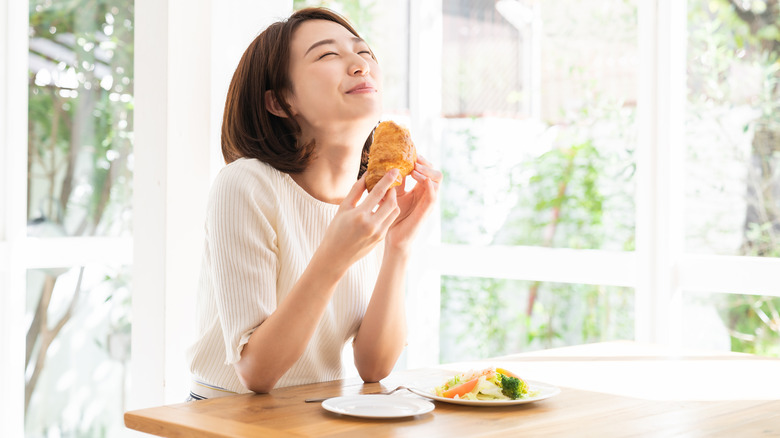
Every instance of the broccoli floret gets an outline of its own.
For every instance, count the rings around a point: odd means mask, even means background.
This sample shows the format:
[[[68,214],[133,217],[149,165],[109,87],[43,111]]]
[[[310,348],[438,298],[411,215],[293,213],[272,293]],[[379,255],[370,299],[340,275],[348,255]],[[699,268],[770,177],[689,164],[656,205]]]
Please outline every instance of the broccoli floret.
[[[514,400],[519,398],[527,392],[527,387],[524,381],[515,377],[503,376],[501,380],[502,393],[509,398]]]

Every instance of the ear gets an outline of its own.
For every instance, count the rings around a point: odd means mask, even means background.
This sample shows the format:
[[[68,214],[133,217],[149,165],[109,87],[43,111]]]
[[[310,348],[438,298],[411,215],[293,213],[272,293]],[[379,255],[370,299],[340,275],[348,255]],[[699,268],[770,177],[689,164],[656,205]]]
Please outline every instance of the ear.
[[[267,111],[276,116],[282,118],[287,118],[288,116],[274,95],[272,90],[267,90],[265,93],[265,106]]]

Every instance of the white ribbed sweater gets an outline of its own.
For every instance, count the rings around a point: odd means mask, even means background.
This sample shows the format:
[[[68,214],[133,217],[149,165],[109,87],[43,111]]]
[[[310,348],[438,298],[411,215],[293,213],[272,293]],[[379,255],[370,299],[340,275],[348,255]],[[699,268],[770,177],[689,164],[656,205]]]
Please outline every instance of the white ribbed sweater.
[[[239,393],[249,392],[239,381],[233,366],[253,331],[274,311],[300,277],[320,243],[339,206],[315,200],[289,176],[255,159],[239,159],[221,170],[211,189],[206,221],[206,237],[197,300],[197,340],[187,351],[191,372],[195,379]],[[341,353],[346,343],[355,335],[367,307],[381,264],[381,247],[354,264],[337,286],[330,303],[302,356],[278,382],[276,388],[342,378],[343,371]]]

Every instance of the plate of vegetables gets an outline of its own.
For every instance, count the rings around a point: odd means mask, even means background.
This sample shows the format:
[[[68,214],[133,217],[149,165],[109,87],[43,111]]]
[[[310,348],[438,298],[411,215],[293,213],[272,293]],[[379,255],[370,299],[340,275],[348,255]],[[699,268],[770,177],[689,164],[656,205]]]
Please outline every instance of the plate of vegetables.
[[[551,397],[560,393],[560,389],[554,386],[533,382],[526,381],[515,374],[503,368],[488,368],[481,370],[472,370],[457,374],[449,379],[441,385],[427,390],[423,390],[414,388],[410,389],[415,394],[438,401],[456,404],[476,406],[495,406],[514,405],[538,401]]]

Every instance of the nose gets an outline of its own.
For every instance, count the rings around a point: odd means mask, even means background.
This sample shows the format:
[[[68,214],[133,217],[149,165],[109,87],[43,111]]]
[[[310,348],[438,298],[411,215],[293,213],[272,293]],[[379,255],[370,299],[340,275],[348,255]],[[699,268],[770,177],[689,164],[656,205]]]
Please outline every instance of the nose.
[[[369,63],[361,56],[356,54],[352,63],[349,70],[350,74],[356,76],[365,76],[369,74],[370,70]]]

